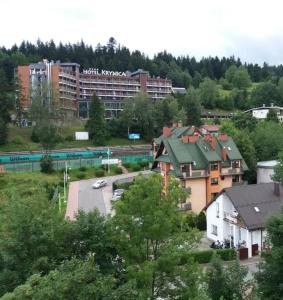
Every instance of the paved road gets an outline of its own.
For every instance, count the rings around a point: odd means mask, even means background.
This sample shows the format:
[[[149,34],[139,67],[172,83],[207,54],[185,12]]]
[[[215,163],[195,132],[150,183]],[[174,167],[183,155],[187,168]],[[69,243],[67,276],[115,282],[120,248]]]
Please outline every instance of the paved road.
[[[101,214],[104,215],[111,214],[111,202],[110,200],[113,194],[112,187],[113,182],[117,180],[136,176],[141,173],[145,174],[149,174],[152,172],[148,170],[147,171],[130,173],[107,177],[101,178],[107,181],[107,186],[99,189],[93,189],[92,185],[97,179],[97,178],[86,180],[77,181],[70,184],[66,215],[67,218],[74,219],[76,213],[80,210],[87,212],[89,212],[97,208]]]

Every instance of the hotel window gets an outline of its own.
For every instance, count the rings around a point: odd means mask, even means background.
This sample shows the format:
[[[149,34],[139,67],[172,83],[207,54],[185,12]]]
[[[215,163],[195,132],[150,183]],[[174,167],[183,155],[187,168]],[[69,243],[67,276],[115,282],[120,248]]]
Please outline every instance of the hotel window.
[[[218,178],[217,177],[215,178],[211,178],[211,185],[218,185]]]
[[[212,224],[211,232],[212,234],[217,236],[218,235],[217,230],[217,226]]]
[[[213,171],[218,170],[218,163],[211,163],[210,166],[210,170]]]

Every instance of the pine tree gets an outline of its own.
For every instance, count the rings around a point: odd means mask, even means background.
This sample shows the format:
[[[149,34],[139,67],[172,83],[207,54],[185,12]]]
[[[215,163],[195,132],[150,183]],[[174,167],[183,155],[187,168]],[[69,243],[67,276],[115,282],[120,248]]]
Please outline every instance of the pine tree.
[[[105,142],[107,138],[106,133],[106,124],[104,118],[104,109],[102,104],[96,94],[94,92],[90,106],[89,113],[89,119],[86,124],[85,128],[89,131],[89,135],[94,144],[99,145],[104,145]]]

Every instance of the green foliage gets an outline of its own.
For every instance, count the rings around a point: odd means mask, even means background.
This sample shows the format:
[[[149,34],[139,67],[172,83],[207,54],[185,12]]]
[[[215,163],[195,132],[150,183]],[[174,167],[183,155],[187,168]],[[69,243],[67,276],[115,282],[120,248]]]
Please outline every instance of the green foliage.
[[[194,230],[180,231],[180,220],[176,211],[177,204],[186,197],[184,191],[178,186],[178,182],[174,180],[170,183],[166,194],[164,194],[162,179],[160,175],[155,174],[148,177],[137,177],[135,181],[124,195],[122,201],[116,204],[116,213],[113,219],[113,237],[119,253],[124,259],[127,272],[127,278],[137,281],[137,291],[143,295],[144,299],[149,298],[155,299],[158,297],[171,298],[175,295],[184,295],[191,294],[185,299],[193,299],[198,293],[198,283],[199,273],[196,267],[191,265],[186,265],[180,266],[180,259],[184,252],[193,248],[200,237],[198,233]],[[190,286],[180,284],[180,280],[185,282],[190,281]]]
[[[96,146],[97,145],[104,145],[107,138],[106,126],[104,118],[104,109],[103,105],[100,101],[96,94],[94,92],[90,106],[89,113],[89,119],[86,124],[85,128],[88,130],[90,138]]]
[[[123,173],[122,169],[118,166],[113,166],[115,167],[111,167],[111,168],[115,175],[116,173],[118,175]]]
[[[279,120],[278,119],[276,110],[271,108],[270,110],[269,108],[269,111],[267,115],[266,121],[269,122],[269,121],[277,123],[279,123]]]
[[[237,252],[233,249],[216,249],[215,251],[217,256],[223,260],[224,261],[230,261],[236,259],[237,255]]]
[[[249,114],[245,113],[241,113],[234,115],[232,119],[233,123],[236,128],[241,130],[243,129],[247,129],[248,131],[252,131],[256,128],[257,122],[256,118],[255,118]]]
[[[200,84],[199,88],[199,92],[200,100],[204,107],[207,108],[211,108],[209,109],[215,108],[217,99],[218,99],[219,95],[219,91],[217,86],[215,82],[212,80],[208,78],[205,78],[203,82]]]
[[[201,123],[201,110],[200,99],[198,91],[193,88],[189,88],[186,95],[184,99],[184,107],[186,114],[187,120],[187,124],[190,125],[199,126]]]
[[[5,144],[7,142],[8,134],[8,127],[7,123],[3,120],[4,119],[0,117],[0,144]]]
[[[214,258],[211,265],[208,268],[206,276],[207,276],[208,294],[212,300],[217,300],[221,299],[226,300],[241,300],[245,299],[245,292],[248,287],[250,287],[250,282],[245,279],[247,275],[248,271],[246,267],[241,266],[238,260],[235,260],[231,265],[224,268],[223,264],[220,259]]]
[[[86,174],[82,172],[81,172],[77,174],[77,178],[79,179],[83,179],[86,178]]]
[[[270,103],[280,104],[281,102],[280,98],[281,99],[279,91],[277,86],[274,84],[270,82],[265,82],[258,84],[252,92],[251,94],[251,98],[254,106],[262,106],[263,104],[270,105],[272,104]]]
[[[94,172],[95,177],[103,177],[105,175],[105,171],[101,169],[96,169]]]
[[[48,155],[45,155],[41,158],[40,162],[40,166],[42,174],[43,173],[49,174],[53,172],[54,171],[53,166],[53,161],[52,157]]]
[[[202,231],[206,230],[207,225],[206,224],[206,216],[204,212],[203,211],[198,214],[200,215],[197,215],[195,219],[195,223],[197,228]]]
[[[87,171],[87,167],[83,166],[82,165],[79,169],[79,171],[83,172]]]
[[[277,159],[279,153],[283,148],[283,134],[282,125],[272,122],[261,122],[256,128],[252,135],[252,139],[255,147],[258,160],[261,161]]]
[[[278,156],[278,162],[274,169],[274,175],[273,180],[274,180],[281,183],[282,187],[283,185],[283,151],[281,151]]]
[[[283,291],[282,285],[283,271],[283,241],[282,237],[283,227],[283,210],[279,214],[271,217],[267,222],[267,230],[269,238],[270,245],[272,245],[271,249],[263,253],[263,261],[260,265],[259,270],[256,277],[258,285],[259,293],[261,299],[265,299],[276,300],[282,299]]]
[[[42,276],[38,274],[33,275],[28,279],[26,283],[18,287],[11,293],[4,295],[2,299],[9,300],[25,300],[29,299],[46,300],[74,299],[110,299],[114,288],[114,279],[109,276],[102,275],[98,267],[94,265],[94,258],[89,258],[85,261],[74,259],[65,262],[46,276]]]

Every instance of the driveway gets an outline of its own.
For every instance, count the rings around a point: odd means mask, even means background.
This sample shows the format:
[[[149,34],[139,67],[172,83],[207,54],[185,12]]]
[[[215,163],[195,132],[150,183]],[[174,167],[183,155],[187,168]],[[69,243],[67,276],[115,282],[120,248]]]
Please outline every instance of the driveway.
[[[65,217],[74,220],[79,209],[85,212],[89,212],[96,209],[103,215],[111,214],[111,202],[110,200],[113,194],[112,187],[113,182],[119,179],[131,178],[135,177],[140,174],[146,175],[152,173],[152,172],[148,170],[146,171],[129,173],[101,178],[107,181],[107,186],[99,189],[93,189],[92,184],[98,179],[96,178],[87,180],[83,180],[70,183],[69,188],[68,200],[66,213]]]

